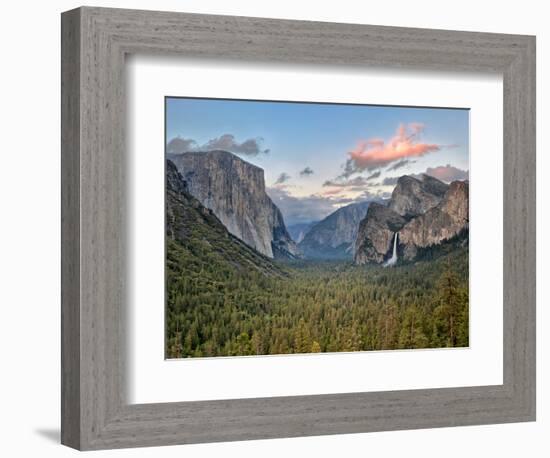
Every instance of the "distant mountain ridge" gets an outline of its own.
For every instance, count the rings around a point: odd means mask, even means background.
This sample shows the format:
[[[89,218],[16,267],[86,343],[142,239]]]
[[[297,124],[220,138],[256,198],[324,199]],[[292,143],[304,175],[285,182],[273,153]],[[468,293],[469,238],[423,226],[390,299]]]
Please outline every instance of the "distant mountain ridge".
[[[307,223],[298,223],[287,226],[287,229],[293,240],[298,244],[302,241],[309,230],[320,221],[312,221]]]
[[[298,245],[299,248],[306,258],[315,259],[352,259],[355,248],[355,243],[360,222],[365,216],[371,202],[366,201],[349,205],[340,208],[335,211],[309,229]]]
[[[168,159],[173,162],[187,184],[190,193],[214,213],[227,229],[231,233],[262,254],[270,258],[296,258],[300,256],[299,250],[287,231],[281,212],[266,193],[263,169],[249,163],[226,151],[217,150],[201,152],[189,152],[177,154],[168,154]]]
[[[468,229],[469,219],[469,181],[456,181],[448,185],[428,175],[423,175],[420,179],[406,175],[399,178],[387,208],[373,204],[360,224],[356,243],[355,264],[381,263],[389,258],[392,245],[397,232],[398,252],[401,257],[409,261],[416,256],[418,249],[439,244],[444,240],[448,240]]]

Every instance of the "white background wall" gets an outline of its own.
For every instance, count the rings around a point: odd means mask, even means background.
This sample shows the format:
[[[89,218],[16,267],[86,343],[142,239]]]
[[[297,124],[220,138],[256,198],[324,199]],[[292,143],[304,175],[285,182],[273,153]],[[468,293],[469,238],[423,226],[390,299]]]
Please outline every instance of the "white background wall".
[[[0,453],[4,456],[71,456],[77,453],[59,445],[60,301],[60,218],[59,99],[60,12],[80,5],[73,1],[57,0],[53,2],[26,1],[3,3],[0,23],[2,67],[0,71],[0,209],[2,217],[0,224],[0,418],[2,435]],[[550,253],[542,235],[549,230],[547,206],[550,185],[545,178],[550,163],[545,153],[550,144],[543,128],[549,124],[550,32],[543,2],[535,0],[488,2],[465,0],[457,2],[396,0],[384,2],[363,2],[348,0],[333,2],[280,0],[267,2],[240,0],[199,0],[179,1],[159,0],[97,1],[93,4],[103,6],[238,15],[467,30],[537,35],[538,123],[538,366],[538,421],[533,423],[305,438],[100,452],[96,456],[178,456],[197,457],[300,456],[371,455],[421,457],[516,456],[545,457],[550,454],[550,399],[548,395],[550,315],[543,305],[550,303],[549,288],[543,284],[550,271],[542,262]]]

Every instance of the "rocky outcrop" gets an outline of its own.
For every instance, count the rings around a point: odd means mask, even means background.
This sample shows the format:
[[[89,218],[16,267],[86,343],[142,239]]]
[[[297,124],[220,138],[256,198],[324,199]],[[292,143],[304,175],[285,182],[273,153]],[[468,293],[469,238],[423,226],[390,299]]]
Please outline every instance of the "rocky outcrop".
[[[397,232],[406,224],[407,220],[403,217],[388,207],[377,203],[371,203],[368,210],[365,218],[361,221],[358,232],[356,244],[355,259],[355,263],[360,265],[372,262],[377,263],[381,263],[386,259],[391,248],[395,232]]]
[[[425,247],[441,243],[442,241],[450,239],[468,227],[469,223],[469,186],[468,182],[460,181],[455,181],[450,185],[441,202],[436,206],[427,211],[426,213],[415,218],[405,225],[399,232],[399,241],[403,248],[403,254],[406,259],[412,259],[416,255],[418,247]]]
[[[167,158],[174,163],[186,182],[189,192],[206,207],[212,210],[228,231],[261,253],[269,257],[292,258],[300,256],[296,245],[287,232],[281,212],[265,192],[264,173],[262,169],[253,165],[226,151],[209,151],[207,152],[191,152],[179,154],[169,154]]]
[[[419,178],[405,175],[399,178],[397,184],[392,193],[392,196],[389,204],[389,208],[405,218],[409,218],[423,214],[428,210],[436,206],[442,199],[449,186],[435,178],[427,175],[423,175]]]
[[[166,178],[166,189],[168,193],[173,192],[179,194],[184,195],[189,192],[188,186],[182,176],[178,171],[177,168],[173,162],[167,159],[166,164],[165,176]]]
[[[420,179],[409,176],[400,177],[387,208],[372,205],[360,226],[356,243],[355,263],[359,264],[384,262],[390,256],[395,233],[398,232],[398,255],[408,260],[414,259],[419,248],[439,244],[468,229],[468,205],[469,199],[468,182],[456,181],[448,185],[432,177],[425,175]]]
[[[195,272],[200,271],[201,265],[206,269],[211,268],[213,260],[216,264],[217,268],[245,272],[259,272],[270,276],[274,275],[281,276],[286,275],[279,265],[250,247],[242,241],[228,232],[225,227],[209,208],[205,207],[189,193],[187,185],[173,163],[167,160],[166,173],[166,259],[168,272],[177,272],[177,276],[185,274],[184,266],[191,269]]]
[[[355,243],[360,222],[365,216],[371,202],[361,202],[340,208],[312,227],[306,234],[303,239],[299,244],[299,248],[306,258],[327,259],[339,259],[352,258],[355,250]]]

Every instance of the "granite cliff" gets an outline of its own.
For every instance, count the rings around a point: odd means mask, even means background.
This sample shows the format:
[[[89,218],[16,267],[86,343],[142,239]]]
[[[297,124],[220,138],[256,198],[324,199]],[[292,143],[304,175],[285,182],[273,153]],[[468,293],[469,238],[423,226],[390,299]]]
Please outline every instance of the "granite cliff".
[[[178,154],[169,154],[167,158],[173,162],[187,184],[189,192],[207,208],[211,210],[232,235],[237,237],[248,245],[269,258],[295,258],[300,256],[299,250],[287,231],[281,212],[265,192],[264,173],[262,169],[253,165],[226,151],[217,150],[204,152],[190,152]]]
[[[356,242],[355,259],[355,264],[364,264],[372,262],[377,263],[383,262],[389,255],[391,248],[394,235],[397,232],[406,224],[407,220],[396,212],[385,206],[377,203],[372,203],[369,208],[365,217],[361,222],[359,228]]]
[[[388,208],[407,219],[424,213],[431,208],[436,206],[440,202],[448,188],[448,185],[437,179],[428,175],[422,175],[421,179],[406,175],[399,178],[389,203]]]
[[[388,207],[372,204],[360,225],[356,243],[355,264],[381,263],[389,258],[395,233],[398,233],[398,256],[408,260],[414,259],[419,249],[440,243],[468,230],[469,185],[467,181],[456,181],[448,185],[430,176],[424,175],[419,178],[408,176],[400,177],[392,194]]]
[[[243,272],[257,271],[267,275],[285,276],[287,274],[270,259],[250,247],[242,241],[228,232],[226,228],[210,209],[205,207],[189,193],[187,184],[172,162],[167,161],[166,176],[166,228],[167,244],[166,248],[168,273],[167,282],[171,281],[174,275],[178,277],[195,275],[202,270],[212,269],[214,260],[215,268]]]
[[[402,246],[404,259],[413,259],[417,252],[417,248],[438,244],[453,237],[468,227],[469,221],[469,183],[462,181],[456,181],[451,183],[443,198],[439,204],[407,223],[399,232],[399,242]]]

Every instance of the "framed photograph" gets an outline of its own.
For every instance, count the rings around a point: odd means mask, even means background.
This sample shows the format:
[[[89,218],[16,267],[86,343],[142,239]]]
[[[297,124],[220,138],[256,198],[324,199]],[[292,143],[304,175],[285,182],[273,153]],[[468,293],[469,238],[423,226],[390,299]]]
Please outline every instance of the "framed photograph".
[[[267,101],[204,99],[166,97],[166,297],[165,358],[266,355],[458,347],[469,347],[469,109],[455,109]],[[240,141],[233,133],[218,134],[229,118],[235,131],[260,134]],[[341,145],[366,131],[371,134],[346,151]],[[438,144],[422,137],[443,138]],[[271,135],[270,149],[263,145]],[[194,140],[198,134],[209,140]]]
[[[62,443],[81,450],[162,445],[528,421],[535,420],[535,38],[526,36],[82,7],[62,14]]]

